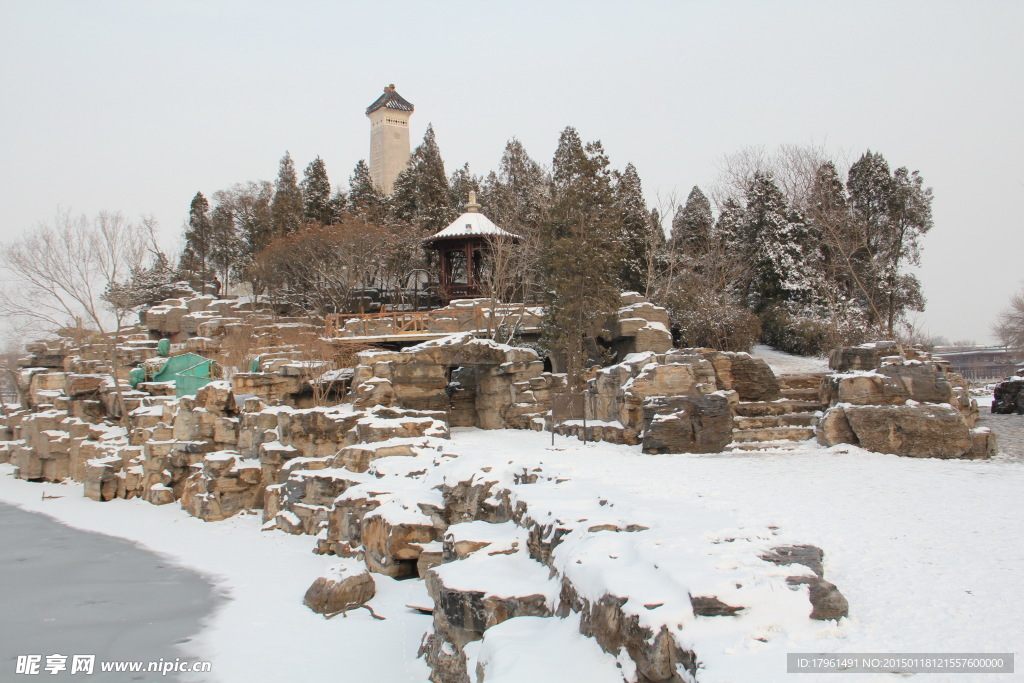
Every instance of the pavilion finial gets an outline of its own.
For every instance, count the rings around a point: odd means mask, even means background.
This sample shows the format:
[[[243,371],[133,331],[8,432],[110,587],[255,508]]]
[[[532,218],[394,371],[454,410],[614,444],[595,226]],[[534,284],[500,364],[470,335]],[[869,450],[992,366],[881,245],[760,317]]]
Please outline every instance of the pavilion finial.
[[[468,194],[468,202],[466,206],[466,211],[472,213],[478,213],[481,205],[476,202],[476,195],[475,191],[470,190]]]

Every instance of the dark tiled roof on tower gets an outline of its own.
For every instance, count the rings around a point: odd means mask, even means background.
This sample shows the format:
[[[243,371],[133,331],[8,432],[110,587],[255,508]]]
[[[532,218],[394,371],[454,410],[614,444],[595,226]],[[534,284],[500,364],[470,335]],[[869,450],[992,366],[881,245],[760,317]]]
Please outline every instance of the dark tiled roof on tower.
[[[396,92],[394,84],[385,87],[383,94],[365,110],[367,115],[381,108],[386,108],[412,112],[415,106],[403,98]]]

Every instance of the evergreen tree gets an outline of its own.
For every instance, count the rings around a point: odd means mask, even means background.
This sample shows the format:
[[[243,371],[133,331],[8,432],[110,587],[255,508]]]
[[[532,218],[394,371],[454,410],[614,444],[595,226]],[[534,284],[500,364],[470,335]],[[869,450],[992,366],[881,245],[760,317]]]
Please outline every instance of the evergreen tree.
[[[306,168],[301,186],[304,210],[303,215],[304,222],[309,224],[324,225],[330,224],[332,215],[331,206],[331,188],[324,162],[318,155]]]
[[[274,236],[280,236],[292,233],[298,230],[301,224],[303,216],[303,204],[302,193],[298,183],[294,163],[288,151],[280,161],[278,174],[275,186],[275,191],[271,205]]]
[[[376,224],[382,220],[385,204],[385,199],[373,183],[369,168],[365,160],[359,160],[356,165],[349,179],[349,188],[347,211],[354,216]]]
[[[450,191],[450,202],[456,213],[463,213],[468,200],[468,194],[471,190],[479,195],[481,190],[479,177],[472,175],[470,172],[468,162],[452,173],[449,183]]]
[[[921,238],[932,226],[932,191],[923,187],[923,180],[917,171],[912,173],[903,167],[890,174],[888,163],[881,154],[868,151],[850,167],[847,185],[853,228],[861,245],[858,260],[863,273],[862,280],[873,322],[884,326],[886,333],[892,336],[896,324],[908,310],[923,310],[924,300],[916,275],[903,272],[906,266],[919,264]]]
[[[620,245],[621,263],[619,274],[624,289],[643,293],[647,290],[648,264],[648,252],[650,236],[650,218],[643,195],[641,181],[633,163],[628,163],[623,172],[617,175],[614,190],[615,203],[620,222],[618,241]]]
[[[863,255],[852,227],[845,187],[833,163],[829,160],[818,168],[808,198],[808,220],[819,244],[823,273],[835,287],[839,295],[847,299],[856,298],[863,299],[860,289],[860,279],[864,274],[864,266],[860,261]]]
[[[747,300],[752,309],[759,312],[764,310],[771,304],[787,300],[807,286],[800,267],[804,260],[806,230],[800,215],[788,209],[785,198],[771,174],[756,172],[747,194],[746,218],[742,234],[751,272]]]
[[[554,159],[550,210],[541,224],[544,252],[545,287],[548,297],[542,341],[552,353],[561,358],[572,390],[582,387],[584,369],[588,364],[602,361],[597,339],[605,319],[619,307],[619,272],[622,260],[614,198],[607,158],[599,142],[583,145],[575,129],[568,127],[561,134]]]
[[[201,192],[197,192],[190,205],[188,226],[185,231],[185,243],[180,261],[180,267],[183,272],[190,273],[198,277],[200,282],[204,284],[209,281],[209,262],[210,258],[212,225],[209,213],[209,202]]]
[[[328,224],[337,224],[344,220],[348,207],[348,195],[339,185],[328,201],[328,211],[329,217]]]
[[[514,233],[526,237],[538,230],[543,208],[547,202],[547,187],[549,180],[542,167],[530,157],[521,143],[514,138],[507,143],[499,165],[498,173],[490,173],[483,187],[481,202],[485,211],[497,224]]]
[[[426,235],[436,233],[448,225],[456,216],[442,158],[432,126],[428,125],[423,141],[411,155],[409,165],[396,179],[390,201],[393,216],[397,219],[414,225]]]
[[[729,197],[723,204],[718,218],[715,224],[714,232],[715,238],[724,242],[730,250],[738,251],[742,249],[743,239],[743,226],[746,221],[746,211],[742,204]]]
[[[677,211],[673,219],[670,242],[672,249],[681,250],[690,255],[697,256],[708,251],[714,224],[710,202],[698,186],[694,186],[691,191],[683,208]]]

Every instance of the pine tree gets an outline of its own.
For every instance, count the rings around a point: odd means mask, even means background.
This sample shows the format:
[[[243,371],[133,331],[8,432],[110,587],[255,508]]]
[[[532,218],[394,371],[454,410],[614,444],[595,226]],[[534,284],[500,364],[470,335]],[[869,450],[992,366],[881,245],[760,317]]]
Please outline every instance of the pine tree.
[[[698,186],[694,186],[691,191],[683,208],[678,211],[673,219],[670,242],[672,248],[694,256],[698,256],[708,251],[714,223],[710,202]]]
[[[852,220],[862,250],[859,260],[864,273],[862,277],[874,317],[872,321],[884,326],[887,334],[893,335],[896,324],[908,310],[923,310],[925,301],[916,275],[904,272],[904,267],[919,263],[921,237],[932,227],[932,190],[924,188],[920,173],[901,168],[890,174],[888,163],[880,153],[873,153],[869,151],[850,167],[847,185]]]
[[[328,224],[337,224],[344,220],[348,207],[348,194],[338,185],[328,202]]]
[[[301,186],[304,210],[303,215],[304,222],[309,224],[326,225],[331,223],[331,187],[324,163],[318,155],[306,168]]]
[[[190,205],[188,226],[185,231],[185,243],[180,261],[180,267],[183,272],[194,274],[204,284],[209,281],[209,263],[211,248],[211,239],[212,227],[209,212],[209,203],[201,192],[197,192]]]
[[[643,195],[641,181],[633,163],[628,163],[623,172],[617,175],[614,190],[615,203],[620,223],[618,241],[620,245],[621,261],[619,275],[624,289],[643,293],[647,290],[648,262],[648,250],[650,235],[650,218]]]
[[[449,181],[450,193],[450,201],[455,210],[455,213],[463,213],[468,200],[468,193],[472,191],[480,195],[481,185],[479,177],[472,175],[469,169],[468,162],[452,173]]]
[[[804,287],[800,269],[803,258],[804,237],[806,233],[801,216],[788,209],[786,200],[771,174],[756,172],[747,194],[746,218],[742,234],[746,252],[751,269],[751,278],[747,295],[747,302],[754,311],[762,312],[772,304],[787,300]]]
[[[275,186],[275,191],[271,206],[274,236],[280,236],[292,233],[298,230],[301,224],[303,215],[303,206],[302,193],[298,183],[294,163],[288,151],[280,161],[278,174]]]
[[[409,165],[396,179],[390,201],[392,215],[397,219],[414,225],[425,235],[436,233],[448,225],[456,216],[442,158],[432,126],[428,125],[423,141],[411,155]]]
[[[490,173],[482,190],[481,202],[486,213],[500,226],[518,235],[527,236],[538,230],[543,208],[547,203],[547,189],[549,179],[540,165],[530,157],[521,143],[515,137],[507,143],[499,165],[498,173]]]
[[[385,206],[385,199],[373,183],[369,168],[365,160],[359,160],[356,165],[349,179],[349,187],[347,211],[354,216],[373,223],[378,223],[382,220]]]
[[[833,163],[829,161],[819,166],[809,193],[807,204],[809,225],[820,245],[821,260],[823,272],[833,285],[839,295],[847,299],[857,298],[864,302],[864,294],[861,290],[861,278],[864,274],[863,254],[854,231],[845,187]]]
[[[590,363],[601,361],[597,338],[605,320],[619,305],[619,272],[622,262],[616,211],[607,158],[599,141],[583,145],[575,129],[568,127],[561,134],[554,159],[550,209],[541,225],[544,260],[545,286],[548,296],[542,343],[564,363],[571,389],[579,389],[582,385],[584,368]]]

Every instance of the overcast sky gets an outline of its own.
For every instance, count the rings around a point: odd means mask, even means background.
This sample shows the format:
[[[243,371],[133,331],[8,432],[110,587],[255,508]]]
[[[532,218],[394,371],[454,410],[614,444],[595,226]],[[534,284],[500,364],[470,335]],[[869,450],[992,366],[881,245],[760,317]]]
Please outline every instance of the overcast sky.
[[[239,181],[275,178],[279,158],[288,149],[300,169],[320,154],[334,184],[345,183],[356,161],[369,155],[369,123],[363,112],[389,82],[417,108],[411,122],[414,147],[432,122],[449,172],[466,161],[478,175],[496,167],[507,139],[516,136],[536,160],[549,165],[561,129],[573,124],[584,140],[601,139],[615,168],[635,163],[650,201],[714,184],[722,157],[749,145],[824,144],[849,162],[868,149],[883,153],[892,167],[909,166],[934,188],[935,226],[925,239],[921,275],[929,305],[918,323],[932,334],[987,342],[992,319],[1024,281],[1024,39],[1024,1],[750,1],[422,2],[102,1],[0,0],[0,239],[9,240],[52,218],[59,206],[90,215],[102,209],[155,216],[170,241],[178,236],[196,190],[208,195]]]

